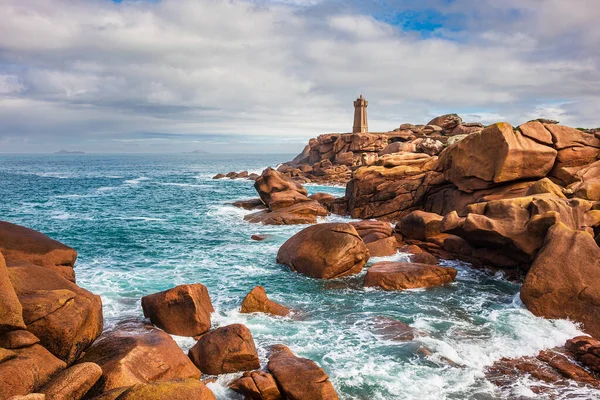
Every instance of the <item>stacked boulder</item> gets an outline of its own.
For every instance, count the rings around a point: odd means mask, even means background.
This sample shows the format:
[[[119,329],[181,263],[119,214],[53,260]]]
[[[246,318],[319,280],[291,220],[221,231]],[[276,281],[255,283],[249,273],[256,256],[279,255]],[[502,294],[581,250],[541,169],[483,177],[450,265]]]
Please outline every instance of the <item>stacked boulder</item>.
[[[311,223],[315,223],[318,217],[328,215],[328,212],[319,201],[309,198],[306,188],[275,170],[271,168],[267,168],[256,180],[254,186],[258,193],[262,203],[268,208],[248,215],[244,219],[253,223],[261,223],[271,225],[306,224]]]

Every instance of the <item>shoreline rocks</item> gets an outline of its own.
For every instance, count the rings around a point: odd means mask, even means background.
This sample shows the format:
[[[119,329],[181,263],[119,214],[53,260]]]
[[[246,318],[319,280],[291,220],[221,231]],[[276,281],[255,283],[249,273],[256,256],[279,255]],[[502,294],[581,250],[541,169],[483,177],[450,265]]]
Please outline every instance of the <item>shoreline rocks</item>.
[[[279,304],[269,299],[268,298],[265,289],[261,286],[257,286],[247,294],[242,303],[240,313],[253,313],[257,312],[279,316],[286,316],[291,313],[290,309]]]
[[[277,255],[277,262],[288,266],[291,270],[314,278],[331,279],[359,273],[369,258],[369,251],[353,226],[349,224],[339,223],[324,223],[311,226],[304,229],[286,241],[280,248]]]
[[[402,290],[420,288],[426,288],[445,284],[453,282],[458,272],[453,268],[433,265],[399,262],[380,262],[372,265],[367,272],[364,279],[364,287],[377,287],[387,291],[394,290]]]

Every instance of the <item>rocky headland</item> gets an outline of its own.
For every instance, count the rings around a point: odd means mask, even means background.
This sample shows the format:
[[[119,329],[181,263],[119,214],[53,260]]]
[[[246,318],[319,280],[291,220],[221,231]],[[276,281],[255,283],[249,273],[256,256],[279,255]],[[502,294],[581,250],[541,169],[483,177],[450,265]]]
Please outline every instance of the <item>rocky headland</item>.
[[[544,350],[535,357],[499,360],[487,369],[487,379],[501,387],[524,375],[540,381],[539,393],[566,385],[600,386],[600,321],[600,287],[596,282],[600,268],[600,133],[567,127],[550,120],[534,120],[516,127],[501,122],[485,127],[452,114],[436,118],[425,125],[405,124],[387,133],[326,134],[311,140],[299,156],[275,169],[267,168],[260,176],[234,172],[214,178],[252,179],[259,198],[234,202],[235,206],[254,211],[244,217],[249,223],[307,225],[278,248],[277,262],[300,274],[316,279],[335,279],[363,274],[359,286],[384,293],[446,285],[455,280],[458,271],[441,260],[463,260],[478,268],[490,268],[522,282],[520,297],[527,308],[538,317],[575,320],[588,335],[569,339],[563,347]],[[325,371],[314,361],[299,357],[283,344],[274,345],[260,353],[249,329],[241,323],[214,327],[210,318],[214,310],[208,288],[195,281],[141,298],[144,319],[124,320],[104,330],[101,298],[78,286],[74,268],[77,251],[37,231],[0,221],[0,399],[216,399],[209,386],[214,377],[232,373],[229,387],[248,399],[338,399],[336,390]],[[257,286],[240,301],[240,313],[264,313],[273,318],[288,318],[296,312],[269,299],[264,287]],[[369,323],[376,334],[393,341],[411,341],[421,333],[402,321],[376,316]],[[346,184],[345,196],[339,198],[323,193],[309,194],[303,183]],[[395,255],[398,251],[410,255],[407,262],[380,261],[369,264],[369,258]],[[194,338],[195,344],[186,355],[170,334]],[[346,222],[316,223],[330,213],[353,217]]]

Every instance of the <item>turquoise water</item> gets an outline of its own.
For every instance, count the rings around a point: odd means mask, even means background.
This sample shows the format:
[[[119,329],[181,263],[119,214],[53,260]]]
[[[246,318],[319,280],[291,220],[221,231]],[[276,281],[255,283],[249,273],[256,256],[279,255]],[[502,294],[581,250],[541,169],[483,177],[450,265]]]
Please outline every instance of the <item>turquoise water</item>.
[[[0,155],[0,219],[34,228],[79,250],[76,268],[78,284],[102,296],[107,327],[125,318],[142,317],[140,297],[181,284],[200,282],[207,286],[216,309],[212,324],[216,326],[242,322],[251,329],[264,365],[267,345],[285,343],[297,354],[315,360],[326,370],[342,399],[488,399],[536,396],[527,388],[533,383],[522,379],[506,392],[500,392],[484,378],[483,369],[499,358],[535,354],[541,349],[563,344],[565,340],[580,333],[572,322],[538,319],[524,309],[518,298],[519,286],[496,275],[470,269],[466,264],[446,262],[460,270],[456,282],[443,287],[394,293],[360,288],[362,275],[331,281],[321,281],[301,276],[274,262],[278,247],[303,226],[274,227],[251,224],[242,221],[246,212],[226,204],[234,200],[257,197],[250,180],[211,180],[216,172],[241,171],[259,172],[265,167],[292,159],[293,155],[90,155],[68,156],[49,155]],[[237,313],[243,296],[257,284],[263,285],[272,299],[299,311],[293,320]],[[378,316],[395,318],[410,324],[421,332],[415,341],[404,343],[388,341],[371,328],[371,318]],[[210,386],[220,400],[242,398],[225,387],[231,376],[222,376]],[[345,189],[308,185],[309,192],[324,191],[340,196]],[[584,389],[564,389],[569,398],[591,398]],[[255,232],[273,235],[263,243],[249,240]],[[195,343],[192,339],[175,337],[180,346],[186,350]],[[401,253],[384,259],[407,260]],[[345,220],[340,217],[330,217],[326,220]]]

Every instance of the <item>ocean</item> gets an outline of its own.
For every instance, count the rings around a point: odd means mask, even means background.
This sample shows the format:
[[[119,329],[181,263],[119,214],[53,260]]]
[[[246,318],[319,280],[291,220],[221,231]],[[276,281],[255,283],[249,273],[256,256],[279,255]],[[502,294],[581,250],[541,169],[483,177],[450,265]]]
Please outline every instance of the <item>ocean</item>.
[[[213,327],[242,322],[251,330],[264,366],[267,346],[282,342],[298,355],[312,359],[325,369],[342,399],[462,399],[537,398],[529,386],[542,384],[521,378],[505,393],[485,379],[484,368],[500,358],[537,354],[538,350],[564,344],[565,340],[582,333],[570,321],[552,321],[533,316],[519,301],[519,285],[505,280],[502,274],[476,270],[461,262],[443,261],[459,270],[455,283],[430,289],[392,292],[361,288],[361,275],[330,281],[315,280],[293,272],[275,262],[279,245],[305,226],[266,226],[247,223],[242,219],[247,212],[227,203],[257,196],[251,180],[210,179],[215,173],[246,170],[258,173],[263,169],[291,159],[294,155],[220,155],[210,154],[151,155],[0,155],[0,219],[36,229],[78,250],[79,256],[75,267],[78,284],[102,297],[106,328],[123,319],[143,318],[140,297],[182,284],[199,282],[207,286],[214,305]],[[276,318],[263,315],[247,315],[238,313],[242,299],[256,285],[264,286],[270,298],[297,311],[295,318]],[[394,342],[378,334],[371,325],[377,316],[398,319],[419,330],[419,336],[412,342]],[[225,385],[234,375],[224,375],[208,385],[219,399],[242,399]],[[592,392],[569,386],[562,391],[569,398],[591,398]],[[307,185],[310,194],[320,191],[342,196],[345,188]],[[174,337],[186,352],[195,342],[191,338]],[[406,253],[372,260],[408,260]],[[250,239],[251,234],[271,235],[261,243]],[[330,216],[322,221],[349,221],[341,216]]]

